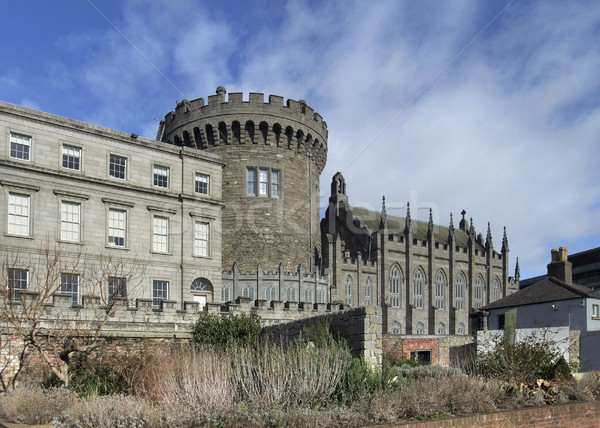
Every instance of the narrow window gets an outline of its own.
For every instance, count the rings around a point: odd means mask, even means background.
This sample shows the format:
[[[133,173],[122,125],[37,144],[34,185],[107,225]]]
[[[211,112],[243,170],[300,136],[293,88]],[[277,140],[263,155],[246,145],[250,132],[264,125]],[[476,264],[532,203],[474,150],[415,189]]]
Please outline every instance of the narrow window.
[[[484,298],[483,300],[484,289],[483,279],[479,275],[476,281],[475,288],[474,305],[475,309],[478,309],[484,305]]]
[[[126,211],[122,210],[113,209],[109,209],[108,224],[108,244],[112,246],[125,247],[126,229]]]
[[[463,323],[459,323],[457,329],[457,334],[462,335],[466,334],[465,333],[465,324]]]
[[[279,175],[280,175],[279,171],[271,171],[271,196],[273,197],[277,197],[277,199],[280,195]]]
[[[319,292],[319,303],[327,303],[327,294],[325,289],[321,289]]]
[[[75,305],[79,304],[79,274],[61,273],[60,281],[60,292],[71,295],[72,299],[72,304]]]
[[[168,239],[169,219],[165,217],[155,216],[153,218],[153,251],[158,252],[167,253],[169,250]]]
[[[209,224],[202,222],[195,222],[194,229],[194,256],[200,256],[207,257],[209,254]]]
[[[28,195],[13,193],[9,193],[8,214],[8,233],[10,234],[24,236],[29,236],[30,214],[30,196]]]
[[[418,268],[415,272],[414,277],[414,306],[419,309],[423,308],[423,297],[424,275],[422,269]]]
[[[127,296],[126,278],[120,277],[108,277],[108,300],[109,304],[114,298],[126,298]]]
[[[295,287],[291,286],[287,288],[286,293],[286,300],[289,302],[295,302],[296,300],[296,291]]]
[[[10,157],[12,158],[24,160],[30,160],[31,137],[14,133],[10,133]]]
[[[62,145],[62,167],[68,169],[80,171],[81,167],[81,161],[80,163],[81,155],[81,149],[77,147],[66,145]]]
[[[157,309],[162,309],[162,303],[164,300],[168,300],[168,295],[169,281],[161,281],[153,280],[153,307]]]
[[[440,270],[436,276],[436,309],[445,309],[445,295],[446,281],[446,277],[444,272]]]
[[[247,194],[250,195],[256,195],[256,169],[252,168],[248,168],[247,171]]]
[[[437,331],[438,335],[445,335],[446,333],[446,329],[445,324],[440,322],[438,325],[438,327]]]
[[[195,192],[201,194],[205,194],[205,195],[209,193],[209,176],[204,174],[198,173],[196,173],[195,178]]]
[[[304,301],[308,303],[313,303],[313,296],[312,289],[308,288],[305,291]]]
[[[156,166],[156,164],[153,168],[153,182],[155,186],[164,188],[168,188],[169,171],[169,167]]]
[[[22,269],[8,269],[8,288],[10,299],[17,302],[21,300],[21,293],[27,289],[28,283],[28,270]]]
[[[499,278],[494,278],[494,280],[492,286],[492,301],[495,301],[500,299],[501,297],[500,283],[498,279]]]
[[[81,207],[79,203],[69,202],[62,201],[61,204],[61,216],[60,235],[60,239],[64,241],[79,242],[80,240],[80,213]]]
[[[254,291],[253,287],[249,286],[245,286],[242,292],[242,296],[246,298],[254,299]]]
[[[392,329],[391,330],[393,335],[400,335],[401,333],[401,325],[398,321],[394,321],[392,325]]]
[[[419,335],[423,335],[424,333],[424,324],[422,322],[418,322],[416,328],[416,334]]]
[[[351,276],[348,276],[345,283],[345,302],[346,304],[351,306],[353,303],[353,280]]]
[[[270,172],[266,169],[259,169],[259,195],[262,196],[267,196],[268,194],[268,172]]]
[[[121,179],[126,179],[126,170],[127,158],[120,156],[111,154],[109,164],[109,176],[114,178]]]
[[[592,317],[595,318],[599,318],[600,316],[600,305],[596,304],[593,304],[592,307]]]
[[[400,307],[400,294],[401,274],[400,270],[398,266],[393,266],[390,272],[390,303],[392,307]]]
[[[221,300],[224,302],[230,301],[230,288],[227,286],[223,286],[221,292]]]
[[[267,286],[265,290],[265,300],[268,302],[272,302],[270,301],[276,300],[276,296],[274,287],[270,286]]]
[[[365,284],[365,305],[367,306],[372,305],[372,282],[370,278],[367,278]]]
[[[465,275],[461,272],[458,276],[456,286],[456,299],[455,306],[457,310],[463,310],[464,306],[465,298],[464,298],[466,286],[466,280]]]

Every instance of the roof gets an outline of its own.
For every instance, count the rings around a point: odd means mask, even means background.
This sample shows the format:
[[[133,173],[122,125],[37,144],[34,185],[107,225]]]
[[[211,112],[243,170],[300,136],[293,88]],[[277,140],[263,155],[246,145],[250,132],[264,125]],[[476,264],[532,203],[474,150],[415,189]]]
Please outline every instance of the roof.
[[[554,277],[547,277],[527,287],[505,297],[489,304],[480,309],[485,310],[521,306],[580,298],[597,297],[592,294],[588,288],[583,286],[572,283],[563,282]]]
[[[351,207],[353,217],[357,218],[361,223],[372,231],[378,231],[380,226],[381,212],[373,211],[360,207]],[[388,233],[400,235],[404,233],[405,225],[405,218],[391,215],[387,215]],[[412,220],[413,235],[414,239],[427,240],[428,222],[424,221]],[[449,228],[444,226],[434,225],[435,242],[443,244],[447,243]],[[468,234],[458,228],[455,228],[454,235],[456,245],[462,247],[467,247],[468,243]],[[481,250],[483,247],[476,244]]]

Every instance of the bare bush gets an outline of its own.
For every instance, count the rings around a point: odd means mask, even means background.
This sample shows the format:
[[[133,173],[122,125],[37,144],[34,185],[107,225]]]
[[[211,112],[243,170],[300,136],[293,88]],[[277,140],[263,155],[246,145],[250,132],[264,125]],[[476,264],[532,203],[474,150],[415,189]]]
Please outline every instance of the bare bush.
[[[165,347],[157,351],[149,363],[138,373],[133,386],[133,390],[136,395],[147,398],[154,403],[169,407],[191,409],[215,410],[231,404],[235,399],[235,392],[232,380],[232,370],[229,356],[221,351],[212,350],[182,349],[172,352]]]
[[[20,386],[1,395],[0,396],[0,414],[5,418],[13,422],[29,424],[44,424],[48,423],[63,412],[70,409],[80,401],[76,394],[64,388],[58,388],[44,389],[38,386]]]
[[[271,344],[263,344],[257,347],[244,346],[231,353],[235,385],[240,394],[239,399],[244,402],[286,406],[294,405],[301,406],[310,406],[329,401],[341,380],[349,357],[347,349],[333,342],[327,347],[314,347],[307,343],[299,341],[286,348]]]
[[[561,389],[569,398],[580,401],[591,401],[600,399],[600,373],[595,371],[585,373],[578,379],[574,379],[559,385]]]

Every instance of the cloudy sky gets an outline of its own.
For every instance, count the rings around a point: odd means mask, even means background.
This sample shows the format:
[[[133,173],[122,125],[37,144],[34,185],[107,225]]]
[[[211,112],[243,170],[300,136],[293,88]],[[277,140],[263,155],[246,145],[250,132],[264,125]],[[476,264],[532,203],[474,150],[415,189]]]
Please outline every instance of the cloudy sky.
[[[303,99],[326,119],[329,130],[328,163],[321,180],[325,192],[335,171],[344,173],[351,203],[379,210],[385,194],[389,213],[403,215],[410,200],[413,214],[426,221],[431,206],[437,223],[447,225],[452,211],[456,225],[464,208],[484,237],[489,220],[496,249],[500,250],[503,226],[509,235],[511,275],[518,255],[522,278],[545,273],[551,247],[566,246],[571,253],[600,246],[600,8],[597,2],[571,1],[348,1],[183,1],[30,0],[0,2],[0,42],[4,66],[0,69],[0,100],[153,138],[159,121],[181,99],[207,98],[221,84],[230,92],[263,92],[297,100]]]

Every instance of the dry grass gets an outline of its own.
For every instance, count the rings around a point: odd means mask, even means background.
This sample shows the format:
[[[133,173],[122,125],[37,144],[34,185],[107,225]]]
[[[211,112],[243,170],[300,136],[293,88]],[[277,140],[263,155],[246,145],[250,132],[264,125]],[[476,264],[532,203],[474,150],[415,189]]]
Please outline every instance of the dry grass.
[[[70,409],[81,401],[75,393],[63,388],[56,388],[44,389],[38,386],[20,386],[20,387],[0,395],[0,415],[8,420],[18,423],[31,424],[46,424],[66,410]]]

